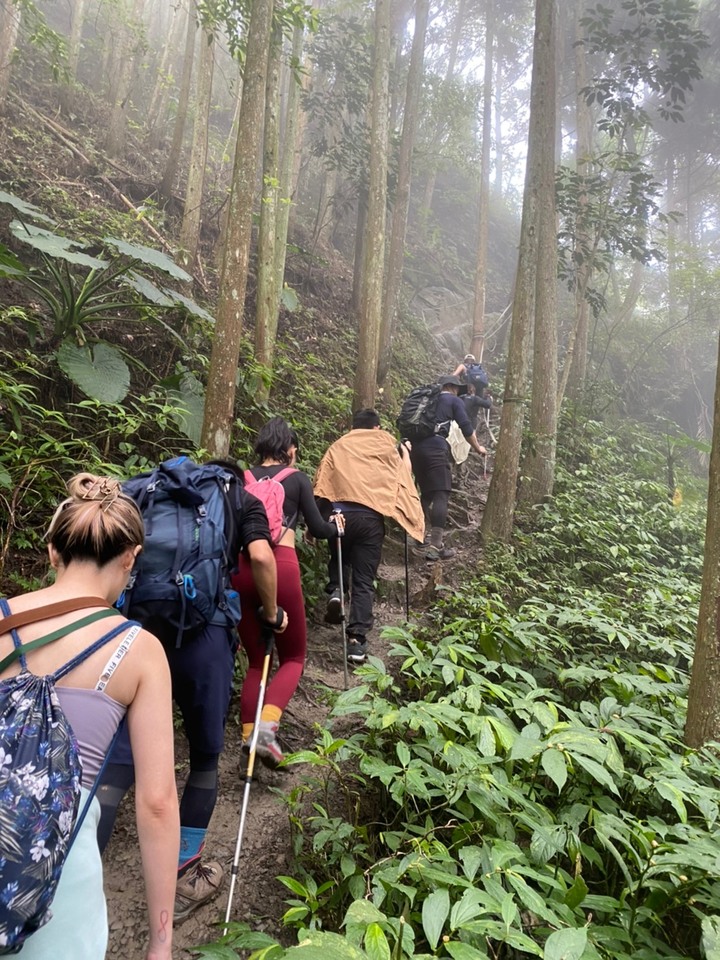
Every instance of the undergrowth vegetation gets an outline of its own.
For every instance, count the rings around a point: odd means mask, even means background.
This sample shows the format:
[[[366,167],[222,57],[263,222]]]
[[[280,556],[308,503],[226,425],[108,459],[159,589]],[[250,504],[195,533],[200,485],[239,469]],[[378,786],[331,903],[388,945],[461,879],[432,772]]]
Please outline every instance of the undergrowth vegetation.
[[[468,582],[444,594],[426,624],[386,630],[392,644],[388,664],[374,657],[357,671],[362,682],[338,696],[333,711],[336,732],[321,731],[315,750],[296,754],[288,760],[310,767],[304,783],[286,800],[295,838],[296,870],[282,881],[291,893],[284,922],[298,930],[299,946],[287,949],[239,924],[201,956],[233,956],[236,949],[254,949],[256,958],[368,957],[372,960],[433,957],[470,960],[539,956],[551,960],[655,960],[659,958],[719,957],[720,865],[717,744],[690,751],[683,742],[688,676],[697,612],[703,540],[702,492],[669,490],[660,444],[636,428],[614,433],[594,423],[566,438],[555,497],[526,518],[512,551],[487,553]]]

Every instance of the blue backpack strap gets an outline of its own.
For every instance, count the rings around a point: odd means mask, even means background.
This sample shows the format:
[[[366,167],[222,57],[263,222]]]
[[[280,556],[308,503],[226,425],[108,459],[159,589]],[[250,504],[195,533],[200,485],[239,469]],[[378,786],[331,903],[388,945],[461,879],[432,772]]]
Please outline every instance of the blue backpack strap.
[[[15,649],[0,662],[0,674],[16,660],[20,660],[22,671],[27,669],[25,657],[26,653],[50,643],[67,635],[80,628],[106,617],[118,615],[114,608],[103,608],[103,609],[57,629],[32,641],[22,644],[15,628],[10,630]]]
[[[62,666],[51,675],[53,681],[56,682],[82,663],[90,656],[124,631],[135,625],[140,625],[135,621],[125,620],[95,641]]]

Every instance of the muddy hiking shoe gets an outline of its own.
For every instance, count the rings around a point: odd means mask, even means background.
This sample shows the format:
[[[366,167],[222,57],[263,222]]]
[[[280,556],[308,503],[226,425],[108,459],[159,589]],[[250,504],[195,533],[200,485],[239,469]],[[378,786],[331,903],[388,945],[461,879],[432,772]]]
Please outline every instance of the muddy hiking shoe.
[[[220,864],[216,862],[203,862],[199,860],[177,881],[174,916],[175,922],[181,922],[191,915],[195,910],[215,897],[222,886],[224,871]]]
[[[457,551],[452,547],[441,547],[439,548],[433,545],[430,545],[425,549],[424,556],[427,561],[433,561],[449,559],[455,556]]]
[[[354,637],[348,637],[347,644],[347,659],[349,663],[357,665],[365,662],[367,654],[367,642],[364,638]]]
[[[340,590],[336,589],[329,597],[324,618],[324,622],[331,624],[340,624],[342,617],[342,600]]]
[[[284,758],[283,754],[277,739],[278,724],[267,721],[261,721],[256,748],[257,758],[267,767],[275,770]],[[249,756],[251,739],[246,739],[242,745],[242,751],[245,756]]]

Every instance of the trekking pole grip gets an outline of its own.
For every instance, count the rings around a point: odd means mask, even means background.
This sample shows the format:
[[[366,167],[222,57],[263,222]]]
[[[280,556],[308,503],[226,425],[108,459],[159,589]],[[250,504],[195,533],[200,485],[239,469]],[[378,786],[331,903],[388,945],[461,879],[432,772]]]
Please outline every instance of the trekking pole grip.
[[[269,629],[272,633],[279,631],[282,627],[285,615],[285,612],[283,608],[279,606],[277,608],[277,615],[275,621],[268,620],[265,616],[264,607],[260,606],[257,610],[257,615],[263,627]]]

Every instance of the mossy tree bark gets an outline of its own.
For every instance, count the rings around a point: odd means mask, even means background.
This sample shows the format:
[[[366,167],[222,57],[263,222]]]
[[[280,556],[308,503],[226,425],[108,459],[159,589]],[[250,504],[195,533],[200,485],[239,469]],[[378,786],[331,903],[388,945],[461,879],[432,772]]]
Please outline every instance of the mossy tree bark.
[[[371,134],[370,145],[368,210],[365,234],[365,247],[362,276],[359,324],[358,362],[354,386],[354,408],[371,407],[375,401],[382,309],[385,248],[388,150],[389,66],[391,53],[390,24],[391,0],[376,0],[373,61],[373,72],[370,107]]]
[[[190,267],[195,261],[199,247],[204,181],[208,150],[209,125],[212,95],[215,49],[213,28],[210,23],[203,27],[200,41],[201,45],[196,82],[196,101],[192,143],[184,208],[180,234],[180,245],[185,265]]]
[[[688,709],[685,730],[685,741],[691,747],[698,747],[708,741],[720,741],[720,369],[719,365],[715,389],[712,444],[710,460],[704,564],[694,658],[688,697]]]
[[[263,131],[266,77],[272,28],[273,0],[253,0],[249,25],[243,81],[243,94],[240,113],[232,183],[214,336],[209,369],[202,437],[202,445],[214,456],[226,456],[230,446],[249,260],[254,196],[261,139]]]
[[[491,153],[493,56],[495,16],[494,0],[487,0],[486,17],[485,54],[482,103],[483,107],[479,205],[479,227],[475,282],[473,316],[473,328],[470,351],[481,361],[484,351],[484,318],[485,312],[489,206]]]
[[[12,61],[19,32],[22,14],[20,5],[7,1],[0,12],[0,108],[4,103],[8,91],[12,67]]]
[[[412,172],[412,160],[417,128],[419,104],[422,87],[425,42],[429,10],[429,0],[416,0],[415,11],[415,25],[408,72],[398,164],[397,185],[392,217],[379,353],[378,383],[383,384],[388,374],[392,353],[392,343],[402,277]]]
[[[183,144],[191,89],[194,55],[198,26],[196,0],[189,0],[188,19],[180,87],[178,95],[178,104],[171,145],[162,179],[158,189],[160,194],[165,200],[169,200],[172,195],[179,167]]]
[[[543,127],[547,122],[546,107],[555,70],[554,36],[555,0],[536,0],[528,148],[519,251],[500,432],[494,468],[481,528],[482,534],[486,539],[507,542],[511,539],[516,500],[531,348],[532,326],[535,304],[541,192],[543,188],[543,146],[546,136]]]

